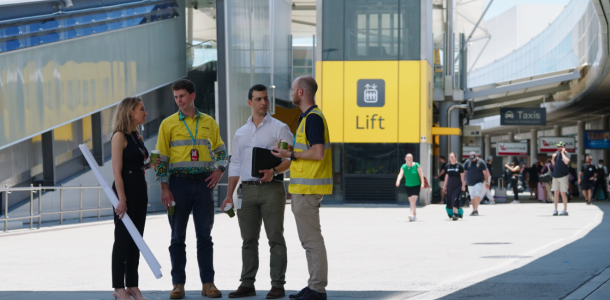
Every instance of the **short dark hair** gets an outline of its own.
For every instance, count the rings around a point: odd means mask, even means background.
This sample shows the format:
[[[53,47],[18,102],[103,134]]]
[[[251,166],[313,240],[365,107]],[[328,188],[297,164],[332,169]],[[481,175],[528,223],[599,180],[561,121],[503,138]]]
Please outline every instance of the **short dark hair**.
[[[179,80],[174,82],[171,87],[173,91],[176,91],[184,89],[185,90],[190,94],[194,93],[195,91],[195,86],[193,82],[189,80],[185,79],[181,79]]]
[[[248,100],[252,100],[252,97],[253,91],[257,91],[261,92],[263,91],[267,91],[267,87],[265,85],[261,84],[255,84],[249,89],[248,94]]]
[[[601,159],[600,158],[599,163],[604,163],[604,161],[605,160]]]
[[[439,159],[441,159],[446,160],[445,156],[440,156]]]
[[[547,163],[551,163],[552,162],[551,159],[547,159]]]

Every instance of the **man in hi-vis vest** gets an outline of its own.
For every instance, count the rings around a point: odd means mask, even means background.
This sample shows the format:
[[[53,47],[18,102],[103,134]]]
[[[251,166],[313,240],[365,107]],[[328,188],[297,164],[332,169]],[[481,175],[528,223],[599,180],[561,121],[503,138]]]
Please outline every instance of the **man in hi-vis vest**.
[[[296,294],[290,295],[291,299],[305,300],[312,299],[327,299],[326,291],[328,272],[327,256],[323,236],[322,238],[319,211],[319,207],[324,195],[332,193],[332,168],[330,142],[327,123],[321,111],[315,103],[314,97],[318,87],[316,82],[311,76],[301,76],[294,81],[292,89],[293,104],[300,107],[302,111],[293,146],[286,150],[279,150],[276,146],[274,155],[284,158],[291,158],[289,191],[292,195],[292,210],[296,221],[299,238],[306,253],[310,277],[307,286]]]

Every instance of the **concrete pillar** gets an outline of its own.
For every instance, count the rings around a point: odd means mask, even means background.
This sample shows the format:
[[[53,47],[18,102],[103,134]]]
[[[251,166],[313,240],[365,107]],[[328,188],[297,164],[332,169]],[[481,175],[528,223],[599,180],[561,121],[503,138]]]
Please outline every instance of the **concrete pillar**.
[[[506,141],[511,143],[514,142],[514,132],[509,132],[508,135],[508,141]],[[507,157],[507,162],[510,163],[513,159],[512,155]]]
[[[484,140],[484,159],[487,160],[487,157],[491,155],[492,155],[491,150],[491,136],[489,135],[485,135]]]
[[[529,165],[533,164],[537,162],[537,141],[538,143],[537,130],[535,129],[531,129],[530,134],[531,135],[530,140],[530,163]]]
[[[104,166],[104,153],[102,128],[103,128],[101,113],[102,112],[98,112],[91,115],[92,122],[92,153],[99,166]]]
[[[584,138],[585,122],[583,121],[577,121],[577,144],[576,148],[577,156],[577,165],[580,166],[583,164],[585,159]]]
[[[562,136],[561,131],[561,127],[557,125],[556,124],[553,128],[554,132],[554,136],[557,137],[558,137]]]

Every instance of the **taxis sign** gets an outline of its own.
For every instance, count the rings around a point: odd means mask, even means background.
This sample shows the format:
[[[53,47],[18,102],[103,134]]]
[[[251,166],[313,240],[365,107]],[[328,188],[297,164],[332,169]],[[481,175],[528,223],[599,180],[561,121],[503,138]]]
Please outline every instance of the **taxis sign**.
[[[546,108],[500,108],[501,125],[546,125]]]

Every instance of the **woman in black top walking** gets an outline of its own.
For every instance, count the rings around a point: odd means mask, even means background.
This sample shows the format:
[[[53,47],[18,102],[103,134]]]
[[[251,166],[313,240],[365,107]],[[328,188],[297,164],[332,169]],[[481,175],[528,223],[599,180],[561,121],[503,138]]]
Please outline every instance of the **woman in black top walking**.
[[[454,220],[456,220],[463,217],[463,212],[461,208],[460,197],[461,192],[466,191],[466,185],[464,169],[461,163],[458,164],[456,154],[452,152],[449,156],[449,162],[445,168],[445,185],[444,189],[447,199],[446,208],[449,216]]]
[[[509,181],[510,179],[511,181],[511,187],[513,191],[514,195],[514,200],[510,203],[515,204],[519,204],[519,193],[518,188],[519,178],[519,174],[521,170],[520,166],[519,166],[517,161],[511,161],[510,164],[506,163],[505,166],[510,173]]]
[[[113,296],[117,299],[125,300],[134,298],[138,300],[148,300],[142,296],[138,286],[138,280],[139,250],[130,235],[121,219],[127,211],[137,230],[143,235],[148,203],[147,192],[147,185],[144,175],[145,170],[156,165],[145,164],[149,154],[138,131],[138,126],[146,123],[146,114],[141,98],[129,97],[121,101],[113,117],[113,134],[111,142],[112,150],[112,165],[114,178],[113,189],[119,200],[118,204],[115,208],[114,222],[115,226],[114,234],[115,238],[112,254],[112,281],[114,289]]]

